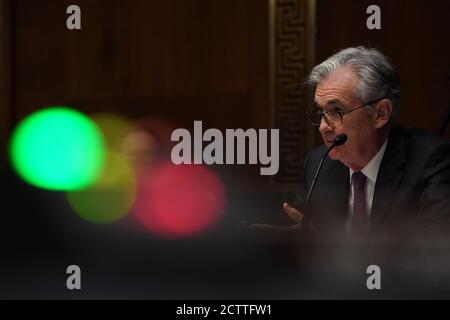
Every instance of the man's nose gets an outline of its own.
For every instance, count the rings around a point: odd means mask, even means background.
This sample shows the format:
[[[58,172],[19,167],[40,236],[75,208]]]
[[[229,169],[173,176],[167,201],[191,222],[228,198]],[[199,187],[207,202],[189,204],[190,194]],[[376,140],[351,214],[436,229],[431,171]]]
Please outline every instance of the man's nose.
[[[322,116],[321,121],[319,128],[319,131],[322,133],[328,132],[333,130],[333,127],[328,124],[324,117],[323,118]]]

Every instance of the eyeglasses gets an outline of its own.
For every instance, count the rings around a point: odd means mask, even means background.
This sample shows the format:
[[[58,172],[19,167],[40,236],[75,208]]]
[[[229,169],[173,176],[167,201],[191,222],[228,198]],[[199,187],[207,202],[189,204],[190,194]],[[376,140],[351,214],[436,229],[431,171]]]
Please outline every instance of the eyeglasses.
[[[343,116],[349,113],[364,107],[373,105],[383,99],[385,97],[370,101],[363,105],[357,107],[350,110],[344,111],[324,111],[319,108],[315,108],[314,112],[306,112],[307,117],[311,120],[313,126],[320,126],[322,118],[323,117],[328,125],[334,127],[341,125],[343,120]]]

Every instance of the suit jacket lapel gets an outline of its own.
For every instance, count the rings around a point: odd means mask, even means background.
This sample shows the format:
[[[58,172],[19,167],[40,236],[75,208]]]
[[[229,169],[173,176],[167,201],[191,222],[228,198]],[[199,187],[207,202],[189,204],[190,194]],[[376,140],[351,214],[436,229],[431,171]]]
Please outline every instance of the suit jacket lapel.
[[[382,223],[395,196],[398,187],[404,173],[402,166],[406,161],[405,130],[400,127],[392,129],[388,142],[388,143],[378,174],[374,192],[374,196],[372,205],[371,220],[372,227],[375,227]]]
[[[340,162],[327,157],[317,182],[315,198],[314,199],[317,222],[323,226],[328,227],[339,225],[343,227],[345,222],[345,218],[348,211],[349,174],[349,169]]]

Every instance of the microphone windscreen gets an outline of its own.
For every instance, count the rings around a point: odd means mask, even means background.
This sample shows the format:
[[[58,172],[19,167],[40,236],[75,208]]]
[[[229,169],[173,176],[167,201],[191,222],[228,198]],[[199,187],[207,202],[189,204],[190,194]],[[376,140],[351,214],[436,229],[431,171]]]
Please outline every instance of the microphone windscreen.
[[[343,144],[347,141],[347,135],[345,134],[340,134],[335,137],[334,144],[335,146],[339,146]]]

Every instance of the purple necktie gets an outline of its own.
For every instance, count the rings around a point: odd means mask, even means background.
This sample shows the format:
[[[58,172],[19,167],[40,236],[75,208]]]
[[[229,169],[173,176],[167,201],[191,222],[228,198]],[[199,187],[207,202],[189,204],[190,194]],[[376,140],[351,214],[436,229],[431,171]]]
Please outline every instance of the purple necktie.
[[[353,197],[353,213],[351,229],[356,232],[362,232],[366,231],[366,204],[365,195],[366,177],[363,173],[359,172],[354,172],[352,176],[353,192],[354,192]]]

